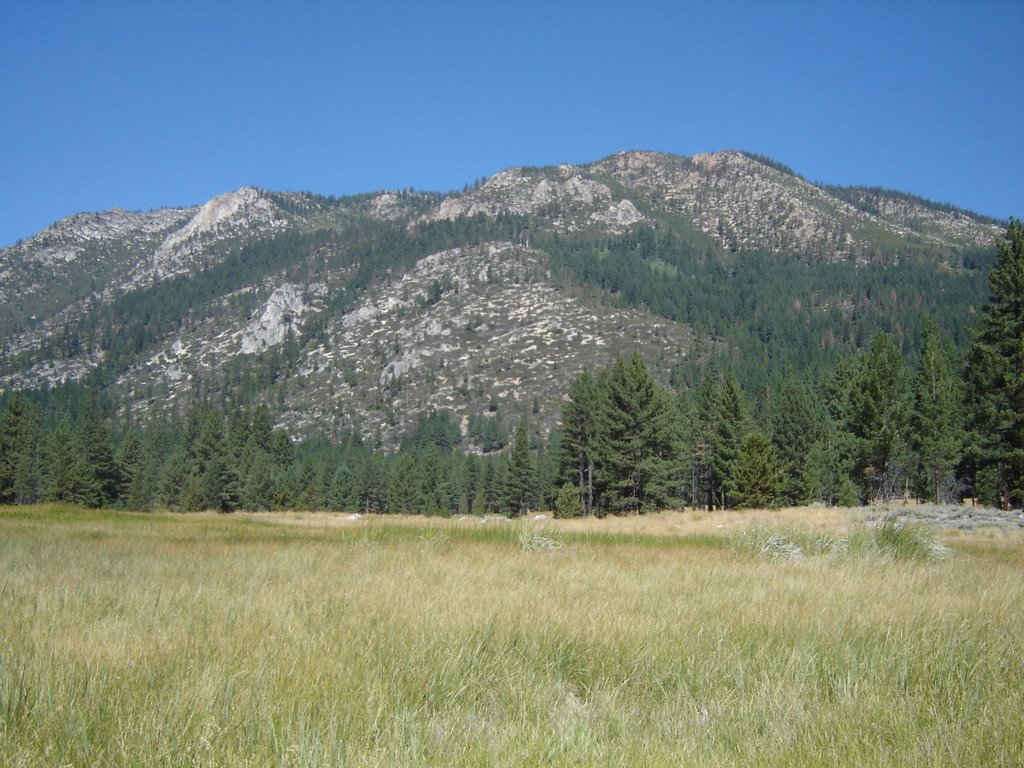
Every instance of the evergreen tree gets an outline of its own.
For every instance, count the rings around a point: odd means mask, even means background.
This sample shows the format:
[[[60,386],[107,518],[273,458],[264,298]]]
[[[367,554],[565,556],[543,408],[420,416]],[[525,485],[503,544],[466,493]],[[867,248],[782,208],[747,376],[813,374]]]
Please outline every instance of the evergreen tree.
[[[250,438],[253,444],[254,449],[270,453],[273,428],[273,420],[268,407],[264,404],[260,404],[255,409],[252,416],[250,431]]]
[[[1024,222],[1012,220],[1003,239],[998,242],[998,262],[989,272],[990,301],[981,311],[974,334],[969,361],[969,377],[975,439],[978,445],[979,472],[988,475],[998,498],[990,499],[1004,506],[1024,506]]]
[[[550,432],[546,446],[543,442],[538,447],[536,455],[537,481],[537,500],[538,508],[550,510],[554,508],[555,496],[557,492],[559,474],[558,457],[561,451],[561,432],[556,428]]]
[[[0,418],[0,503],[29,503],[38,499],[41,485],[41,472],[39,448],[42,437],[42,427],[38,409],[19,393],[15,391]]]
[[[780,498],[783,482],[776,450],[770,439],[763,432],[753,431],[744,438],[740,446],[732,471],[732,488],[731,495],[734,502],[739,508],[760,508],[776,506]]]
[[[631,513],[652,511],[668,505],[672,496],[675,455],[674,412],[667,395],[655,382],[639,354],[634,354],[628,362],[618,357],[603,379],[604,387],[598,410],[597,437],[598,456],[595,463],[605,489],[604,503],[611,511]]]
[[[375,451],[370,453],[363,465],[363,474],[360,492],[360,510],[366,513],[374,512],[383,513],[388,511],[389,471],[385,460],[382,455]]]
[[[88,399],[76,430],[74,442],[75,447],[74,480],[75,484],[74,501],[90,507],[108,506],[116,499],[120,482],[109,435],[96,395],[92,393]]]
[[[801,481],[805,496],[797,501],[805,502],[844,506],[856,506],[859,502],[858,490],[849,476],[853,466],[852,449],[852,436],[840,431],[828,410],[821,414],[818,438],[810,447],[803,465]]]
[[[188,456],[183,448],[176,451],[169,456],[162,467],[157,489],[156,502],[158,506],[173,510],[189,509],[183,504],[184,488],[190,477]]]
[[[710,430],[710,461],[717,492],[716,504],[721,507],[732,506],[733,500],[731,494],[735,487],[733,472],[743,438],[751,430],[752,422],[748,401],[731,368],[725,372],[720,382],[712,405]]]
[[[282,429],[277,429],[272,434],[270,448],[270,453],[273,459],[279,468],[283,470],[288,468],[295,459],[295,449],[290,437],[286,431]]]
[[[552,508],[556,517],[563,518],[578,517],[583,513],[577,488],[571,484],[565,483],[557,492]]]
[[[706,373],[700,380],[691,398],[680,407],[686,432],[684,440],[688,447],[689,470],[685,479],[691,504],[696,507],[702,507],[710,511],[718,502],[722,482],[715,474],[713,460],[713,436],[717,396],[714,379]]]
[[[537,484],[536,469],[530,454],[528,437],[525,423],[521,422],[517,427],[514,435],[509,465],[507,491],[510,511],[513,516],[518,516],[526,513],[537,505]]]
[[[242,504],[245,509],[256,511],[267,511],[273,508],[278,485],[278,470],[267,452],[259,451],[252,457],[247,474],[242,480]]]
[[[238,508],[241,498],[240,480],[235,469],[228,461],[223,453],[216,453],[206,463],[202,477],[202,491],[205,508],[223,512],[231,512]]]
[[[503,455],[489,459],[485,465],[484,476],[484,506],[486,514],[498,514],[508,510],[506,486],[508,475],[508,463]]]
[[[240,479],[236,467],[228,458],[224,430],[223,414],[207,402],[194,405],[187,420],[186,437],[190,459],[190,479],[187,485],[186,509],[210,509],[225,512],[237,509],[242,496]]]
[[[124,436],[116,453],[115,458],[120,483],[118,491],[118,496],[126,507],[130,509],[140,510],[146,508],[142,493],[142,474],[144,466],[143,446],[142,435],[138,430],[130,429]]]
[[[331,479],[328,489],[326,503],[328,509],[335,511],[343,511],[354,510],[358,505],[358,487],[355,474],[347,463],[343,462],[335,471]]]
[[[868,500],[893,498],[904,493],[908,458],[906,436],[911,401],[906,371],[901,354],[887,334],[879,333],[874,338],[869,350],[857,354],[836,367],[828,387],[830,407],[840,429],[852,435],[854,448],[854,475],[860,482],[863,497]]]
[[[594,472],[596,449],[598,398],[598,391],[595,381],[588,371],[584,371],[574,382],[569,392],[569,399],[563,411],[561,428],[562,436],[559,460],[559,477],[563,483],[573,484],[578,490],[580,505],[583,515],[592,515],[594,508]]]
[[[61,415],[57,419],[47,441],[47,474],[44,485],[44,499],[49,501],[72,502],[75,497],[75,460],[71,437],[71,430],[65,417]]]
[[[125,504],[131,509],[151,509],[160,502],[160,484],[165,466],[170,456],[181,449],[181,424],[169,422],[163,418],[151,419],[144,429],[142,441],[142,464],[130,486]]]
[[[936,322],[929,316],[924,325],[921,354],[913,379],[913,405],[910,415],[909,442],[914,455],[916,489],[919,497],[930,499],[938,503],[958,500],[955,471],[960,458],[963,443],[962,392],[961,380],[956,374],[953,348],[951,342],[941,334]]]
[[[386,507],[388,512],[394,514],[421,514],[426,512],[426,504],[422,496],[423,482],[417,463],[412,452],[407,450],[398,452],[390,478]]]
[[[783,481],[781,496],[783,502],[789,504],[800,504],[808,499],[808,490],[804,483],[804,468],[812,447],[821,436],[824,409],[816,400],[816,396],[809,386],[788,377],[780,383],[774,391],[769,409],[769,420],[772,442],[776,449]]]
[[[462,491],[465,497],[465,514],[476,514],[474,507],[478,495],[482,500],[483,478],[483,470],[480,457],[470,454],[462,457],[463,464],[462,477]]]

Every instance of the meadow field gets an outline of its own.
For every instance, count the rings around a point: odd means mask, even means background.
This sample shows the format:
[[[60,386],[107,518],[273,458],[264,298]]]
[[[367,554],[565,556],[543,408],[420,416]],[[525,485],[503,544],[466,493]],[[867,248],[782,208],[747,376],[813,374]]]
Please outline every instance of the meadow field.
[[[1010,766],[1024,764],[1024,534],[987,529],[944,535],[939,541],[910,527],[868,525],[846,512],[827,510],[657,515],[615,519],[492,523],[414,518],[349,518],[343,515],[135,514],[44,506],[0,509],[0,766],[765,766]]]

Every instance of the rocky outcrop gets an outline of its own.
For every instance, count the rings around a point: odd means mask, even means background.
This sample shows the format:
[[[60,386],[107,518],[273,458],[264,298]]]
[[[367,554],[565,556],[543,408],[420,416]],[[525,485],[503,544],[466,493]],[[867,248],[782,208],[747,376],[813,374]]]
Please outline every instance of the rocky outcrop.
[[[203,261],[204,251],[214,242],[232,237],[255,236],[286,228],[289,221],[263,192],[255,188],[247,187],[214,198],[199,208],[184,226],[168,235],[150,259],[145,271],[162,279],[186,271]]]
[[[528,247],[499,242],[447,250],[426,256],[404,274],[377,285],[345,313],[325,319],[323,341],[302,346],[298,367],[286,383],[287,408],[281,422],[296,432],[357,429],[367,438],[378,434],[388,442],[398,438],[418,409],[445,408],[462,418],[498,407],[507,414],[535,400],[542,405],[540,418],[554,422],[569,381],[584,369],[606,366],[619,351],[639,349],[665,377],[668,369],[658,363],[687,354],[693,339],[687,328],[638,310],[594,306],[593,300],[553,283],[545,255]],[[300,319],[323,311],[322,302],[330,293],[329,285],[284,283],[274,288],[252,316],[228,322],[223,317],[200,323],[122,377],[119,385],[136,394],[170,384],[174,392],[164,407],[188,396],[190,382],[215,376],[232,357],[266,354],[298,328]]]
[[[317,311],[306,302],[301,287],[285,282],[273,292],[263,307],[260,316],[252,321],[243,331],[241,335],[240,350],[242,354],[253,354],[262,352],[283,342],[289,333],[296,333],[299,324],[308,311]]]
[[[446,198],[428,219],[453,219],[481,214],[491,217],[502,215],[544,216],[553,230],[579,231],[593,224],[601,224],[606,231],[619,232],[646,219],[629,199],[616,201],[609,186],[585,175],[571,165],[561,165],[557,169],[529,170],[514,168],[503,171],[490,178],[479,188],[454,197]]]
[[[695,155],[691,158],[674,157],[648,152],[620,153],[587,167],[599,177],[607,176],[646,199],[655,209],[691,220],[698,229],[722,247],[733,252],[760,251],[800,255],[813,260],[877,259],[885,250],[881,243],[910,238],[943,249],[992,244],[1000,228],[966,216],[932,209],[906,196],[889,196],[873,206],[852,204],[847,195],[836,195],[833,189],[820,187],[779,166],[741,152],[725,151]]]

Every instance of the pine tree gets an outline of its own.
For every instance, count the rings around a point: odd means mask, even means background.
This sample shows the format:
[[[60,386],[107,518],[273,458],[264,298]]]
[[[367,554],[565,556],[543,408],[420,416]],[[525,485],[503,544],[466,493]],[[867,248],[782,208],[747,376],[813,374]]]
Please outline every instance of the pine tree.
[[[268,407],[264,404],[259,404],[253,412],[251,423],[250,436],[254,449],[270,452],[273,429],[273,420]]]
[[[186,437],[191,462],[190,481],[187,487],[187,509],[209,509],[225,512],[232,511],[239,506],[242,496],[241,482],[236,466],[229,460],[225,438],[224,421],[221,412],[208,403],[199,403],[194,405],[187,420]]]
[[[241,497],[242,506],[246,509],[257,511],[267,511],[273,508],[278,486],[278,470],[270,458],[269,454],[261,451],[255,454],[250,463],[248,471],[241,481],[242,490]]]
[[[743,439],[752,427],[749,404],[731,368],[725,372],[720,382],[712,405],[710,429],[710,461],[717,492],[716,505],[723,507],[733,504],[731,493],[735,486],[733,474],[734,466]]]
[[[808,490],[804,483],[804,469],[811,448],[821,436],[822,428],[823,410],[809,386],[788,377],[778,385],[773,394],[769,418],[771,438],[779,457],[779,466],[783,477],[782,500],[789,504],[800,504],[808,499]]]
[[[823,409],[818,427],[819,436],[808,450],[801,473],[801,483],[805,494],[798,502],[806,502],[845,506],[856,506],[859,501],[858,491],[850,476],[853,465],[853,436],[840,430],[829,412]]]
[[[689,492],[689,500],[694,507],[702,507],[710,511],[716,505],[721,484],[715,473],[712,459],[713,449],[714,414],[716,406],[717,394],[713,376],[705,374],[700,380],[692,396],[681,409],[684,414],[683,422],[686,426],[686,433],[683,439],[688,446],[689,468],[685,479]]]
[[[345,511],[353,509],[358,505],[357,488],[355,475],[346,462],[342,463],[335,471],[332,476],[327,490],[326,503],[328,509],[335,511]]]
[[[569,400],[562,413],[562,436],[559,460],[559,476],[562,482],[575,485],[578,489],[580,506],[584,515],[592,515],[594,507],[594,466],[596,449],[598,394],[596,383],[588,371],[584,371],[574,382],[569,393]]]
[[[65,417],[60,415],[47,441],[47,475],[45,480],[43,498],[48,501],[71,502],[75,497],[75,458],[71,438],[71,430]]]
[[[189,460],[184,448],[171,453],[162,466],[156,494],[156,502],[157,506],[177,511],[183,509],[183,490],[190,476],[189,471]]]
[[[529,441],[525,424],[521,422],[517,427],[514,436],[509,464],[507,484],[508,503],[512,516],[518,516],[526,513],[537,505],[537,479],[536,470],[529,449]]]
[[[906,437],[911,402],[906,371],[901,354],[887,334],[879,333],[874,338],[869,351],[859,352],[836,367],[828,386],[829,406],[841,431],[849,433],[854,439],[854,476],[859,479],[864,497],[868,500],[893,498],[903,493],[908,460]]]
[[[969,377],[975,438],[979,447],[979,472],[988,474],[994,481],[997,500],[1003,507],[1024,506],[1024,222],[1012,220],[1003,239],[998,242],[998,261],[989,274],[990,300],[980,313],[973,338],[969,361]]]
[[[740,446],[732,470],[732,484],[731,497],[738,508],[760,508],[776,506],[780,497],[783,479],[779,467],[779,462],[776,450],[770,439],[761,431],[754,431],[747,434]]]
[[[19,393],[15,392],[10,399],[4,412],[0,417],[0,503],[30,503],[39,499],[42,484],[41,473],[40,445],[42,441],[42,427],[41,418],[37,408]]]
[[[398,453],[390,479],[387,498],[387,512],[395,514],[408,514],[421,513],[425,511],[421,505],[421,499],[422,481],[420,471],[412,451],[406,450]]]
[[[105,507],[116,499],[120,482],[108,432],[95,392],[87,400],[75,434],[75,461],[74,468],[75,484],[74,501],[90,507]]]
[[[596,441],[598,452],[595,465],[605,491],[604,503],[611,511],[631,513],[652,511],[667,505],[672,497],[676,442],[674,412],[667,394],[655,382],[639,354],[634,354],[628,362],[618,357],[603,379],[603,392],[599,403]]]
[[[368,513],[372,512],[383,513],[388,511],[389,468],[383,456],[375,451],[370,453],[363,465],[363,471],[360,489],[360,508],[362,512]]]
[[[930,499],[937,503],[957,500],[955,469],[960,459],[963,442],[962,393],[961,379],[956,374],[952,343],[942,335],[935,320],[928,316],[924,325],[921,356],[913,378],[913,405],[910,415],[909,442],[914,455],[915,473],[915,484],[919,497]]]
[[[130,509],[140,510],[145,508],[142,496],[143,446],[140,432],[131,428],[125,435],[116,453],[115,462],[117,466],[120,483],[118,495],[126,507]]]
[[[484,473],[485,509],[488,514],[497,514],[508,511],[507,494],[508,463],[504,456],[492,457],[486,464]]]
[[[561,451],[561,432],[556,428],[550,432],[546,446],[543,442],[538,446],[535,463],[537,470],[537,504],[540,509],[553,509],[558,486],[559,469],[558,464],[558,457]]]

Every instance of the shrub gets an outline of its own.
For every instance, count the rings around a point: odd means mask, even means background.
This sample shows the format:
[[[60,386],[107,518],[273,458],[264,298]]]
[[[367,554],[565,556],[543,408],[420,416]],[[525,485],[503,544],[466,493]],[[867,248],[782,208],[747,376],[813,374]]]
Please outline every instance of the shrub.
[[[554,509],[555,516],[559,518],[579,517],[582,513],[582,507],[579,495],[579,490],[571,484],[567,483],[561,486],[556,495]]]

